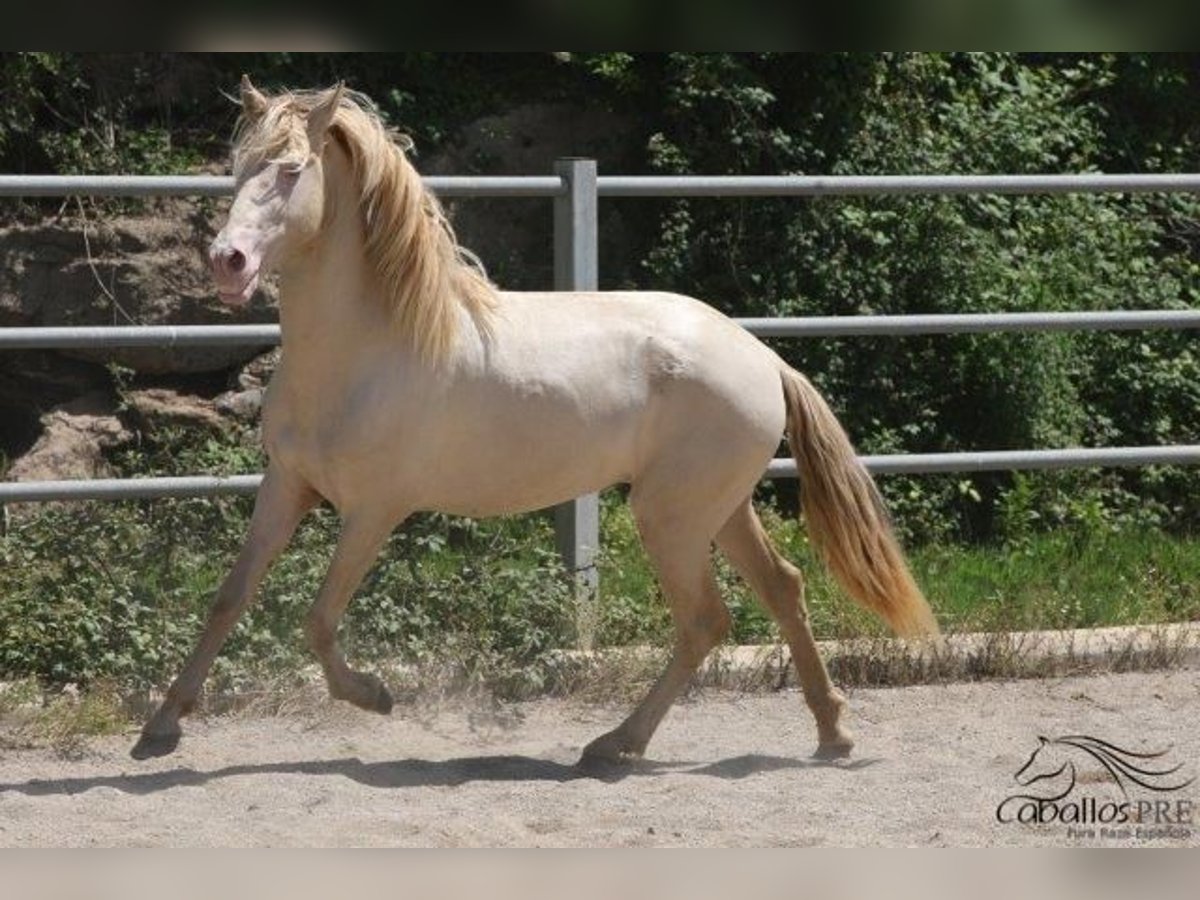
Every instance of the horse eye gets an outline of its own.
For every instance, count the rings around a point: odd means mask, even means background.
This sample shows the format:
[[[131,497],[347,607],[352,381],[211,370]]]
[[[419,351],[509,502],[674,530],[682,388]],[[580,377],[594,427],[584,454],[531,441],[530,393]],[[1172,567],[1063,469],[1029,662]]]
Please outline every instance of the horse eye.
[[[278,179],[288,182],[293,182],[298,178],[302,171],[303,167],[298,165],[293,165],[289,166],[281,166],[278,170]]]

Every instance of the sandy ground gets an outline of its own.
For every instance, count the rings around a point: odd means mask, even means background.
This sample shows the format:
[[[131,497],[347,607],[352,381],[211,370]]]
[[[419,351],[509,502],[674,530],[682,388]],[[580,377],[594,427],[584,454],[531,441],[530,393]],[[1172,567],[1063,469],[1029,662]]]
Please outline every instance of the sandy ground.
[[[1189,777],[1200,774],[1200,669],[1171,671],[853,691],[851,723],[859,741],[853,759],[826,764],[809,758],[815,730],[797,692],[747,693],[705,690],[676,706],[651,744],[647,759],[626,769],[588,773],[574,767],[580,747],[621,718],[623,709],[565,700],[542,700],[485,711],[456,705],[403,709],[385,719],[333,704],[321,704],[299,715],[267,717],[229,716],[190,721],[179,752],[164,759],[138,763],[126,756],[134,735],[93,739],[79,758],[66,759],[48,750],[7,750],[0,757],[0,846],[339,846],[380,845],[453,846],[1104,845],[1157,843],[1200,846],[1200,781],[1161,798],[1194,804],[1194,823],[1149,840],[1136,834],[1079,836],[1062,824],[998,823],[996,805],[1019,789],[1013,777],[1037,745],[1037,737],[1087,733],[1142,752],[1172,747],[1167,758]],[[1096,766],[1079,759],[1079,796],[1088,791],[1100,801],[1121,799]]]

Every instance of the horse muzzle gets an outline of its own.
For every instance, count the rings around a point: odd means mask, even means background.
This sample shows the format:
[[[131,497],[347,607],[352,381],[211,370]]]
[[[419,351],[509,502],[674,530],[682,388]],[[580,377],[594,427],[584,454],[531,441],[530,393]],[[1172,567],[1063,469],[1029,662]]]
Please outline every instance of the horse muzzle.
[[[231,306],[243,306],[248,303],[258,286],[261,262],[257,254],[246,250],[218,236],[210,247],[208,256],[213,276],[221,302]]]

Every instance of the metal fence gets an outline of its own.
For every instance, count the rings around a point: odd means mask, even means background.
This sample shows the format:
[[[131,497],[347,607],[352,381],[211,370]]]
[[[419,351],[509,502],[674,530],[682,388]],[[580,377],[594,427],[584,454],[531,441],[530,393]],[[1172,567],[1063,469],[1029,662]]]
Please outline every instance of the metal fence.
[[[424,183],[443,198],[502,197],[544,197],[553,199],[555,290],[591,290],[598,284],[597,211],[599,197],[702,197],[911,195],[915,194],[1200,192],[1200,174],[987,175],[983,176],[630,176],[598,177],[593,159],[557,160],[553,176],[511,177],[428,177]],[[1200,329],[1200,310],[1182,310],[740,319],[739,323],[758,336],[773,337],[942,334],[1082,330]],[[1200,444],[1158,447],[1079,448],[864,456],[862,462],[878,474],[953,472],[1163,464],[1200,464]],[[229,326],[0,328],[0,350],[154,346],[273,345],[279,342],[278,325]],[[195,496],[256,492],[261,475],[0,483],[0,503]],[[216,176],[0,176],[0,197],[225,195],[232,192],[233,178]],[[591,495],[556,508],[556,530],[560,552],[585,589],[595,585],[595,558],[599,543],[598,500]],[[770,464],[766,477],[795,477],[794,461],[779,458]]]

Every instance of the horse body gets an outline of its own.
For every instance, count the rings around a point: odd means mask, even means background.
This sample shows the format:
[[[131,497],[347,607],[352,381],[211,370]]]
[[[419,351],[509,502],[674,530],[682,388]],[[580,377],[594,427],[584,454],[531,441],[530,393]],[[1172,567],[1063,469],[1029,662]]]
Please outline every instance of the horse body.
[[[488,339],[467,328],[451,356],[434,369],[394,343],[342,327],[315,335],[319,348],[297,347],[286,336],[282,363],[268,391],[263,433],[270,456],[298,472],[341,512],[391,496],[398,506],[472,516],[506,514],[542,508],[618,482],[637,483],[648,467],[663,466],[722,472],[751,488],[776,448],[786,420],[778,357],[742,330],[691,298],[665,294],[499,293]],[[285,301],[313,310],[319,299],[285,296]]]
[[[508,293],[495,290],[456,242],[440,208],[367,104],[337,89],[267,98],[245,81],[234,168],[238,186],[230,217],[210,250],[218,291],[228,303],[245,303],[265,270],[279,269],[282,358],[264,405],[263,433],[270,460],[244,547],[218,594],[201,640],[132,751],[137,758],[171,752],[218,650],[304,514],[325,498],[342,518],[342,534],[305,626],[309,643],[321,662],[332,695],[379,712],[391,711],[392,699],[378,678],[349,668],[335,637],[338,621],[388,533],[411,513],[426,509],[473,516],[513,513],[545,507],[617,482],[629,483],[632,512],[677,626],[674,653],[662,676],[626,721],[585,748],[585,757],[611,759],[640,755],[672,702],[731,624],[711,568],[715,543],[780,624],[817,726],[820,755],[848,754],[853,741],[839,719],[845,702],[828,678],[808,624],[800,572],[776,552],[750,504],[753,489],[785,431],[799,468],[810,535],[843,588],[903,633],[936,632],[936,626],[893,538],[878,493],[828,406],[808,381],[743,329],[695,299],[660,293]]]

